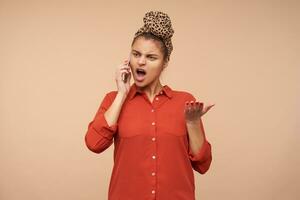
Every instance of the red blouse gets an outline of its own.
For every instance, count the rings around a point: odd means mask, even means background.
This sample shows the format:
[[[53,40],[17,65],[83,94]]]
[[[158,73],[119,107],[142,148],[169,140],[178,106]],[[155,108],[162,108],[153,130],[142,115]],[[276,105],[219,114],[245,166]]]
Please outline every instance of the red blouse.
[[[112,91],[106,94],[93,120],[89,123],[85,138],[85,143],[89,150],[98,154],[102,152],[114,142],[114,163],[108,191],[108,200],[195,200],[195,190],[193,169],[203,175],[209,168],[212,160],[211,145],[204,134],[204,143],[197,154],[193,155],[189,145],[189,138],[184,116],[184,107],[186,101],[197,100],[188,92],[172,90],[169,86],[165,85],[160,92],[151,103],[145,93],[137,89],[135,83],[133,83],[122,107],[117,123],[111,126],[108,125],[103,113],[109,108],[117,94],[117,91]]]

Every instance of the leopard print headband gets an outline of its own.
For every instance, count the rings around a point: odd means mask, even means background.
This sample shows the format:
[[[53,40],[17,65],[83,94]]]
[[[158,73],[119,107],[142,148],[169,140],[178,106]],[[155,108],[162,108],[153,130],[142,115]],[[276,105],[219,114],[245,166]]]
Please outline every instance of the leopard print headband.
[[[146,13],[143,19],[144,25],[143,27],[142,27],[135,33],[134,38],[145,32],[150,32],[155,35],[161,38],[167,48],[168,52],[167,59],[169,60],[173,47],[171,39],[174,33],[174,31],[172,27],[171,21],[168,15],[167,14],[160,11],[151,11]]]

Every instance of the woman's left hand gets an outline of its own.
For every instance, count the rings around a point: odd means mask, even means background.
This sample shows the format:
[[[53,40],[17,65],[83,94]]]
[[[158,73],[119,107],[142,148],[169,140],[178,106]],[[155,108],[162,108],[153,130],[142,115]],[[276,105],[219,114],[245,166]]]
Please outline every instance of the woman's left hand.
[[[202,116],[216,104],[211,104],[205,107],[203,102],[195,101],[186,101],[185,106],[184,112],[185,114],[185,119],[187,123],[195,123],[200,122],[200,120],[201,116]]]

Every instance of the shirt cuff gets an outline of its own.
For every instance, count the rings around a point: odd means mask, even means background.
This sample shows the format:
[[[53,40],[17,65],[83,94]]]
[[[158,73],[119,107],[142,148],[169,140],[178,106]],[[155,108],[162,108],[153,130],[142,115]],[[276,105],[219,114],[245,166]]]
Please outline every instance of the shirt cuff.
[[[192,153],[191,148],[189,148],[189,156],[190,160],[195,161],[201,161],[199,162],[205,161],[205,156],[206,158],[207,153],[209,153],[210,149],[210,145],[208,141],[205,139],[203,144],[202,145],[202,146],[198,152],[197,154]]]
[[[104,116],[104,114],[99,114],[95,119],[93,124],[92,125],[93,128],[99,133],[108,139],[111,139],[116,132],[118,127],[118,124],[116,124],[109,126]]]

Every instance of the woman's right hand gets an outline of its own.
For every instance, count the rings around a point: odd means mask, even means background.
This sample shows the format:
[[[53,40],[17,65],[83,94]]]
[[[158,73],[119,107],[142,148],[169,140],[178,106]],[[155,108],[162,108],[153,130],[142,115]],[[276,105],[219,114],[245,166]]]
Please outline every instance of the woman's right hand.
[[[116,77],[115,77],[117,85],[118,91],[120,93],[126,96],[127,96],[128,93],[130,88],[131,73],[130,62],[128,66],[127,67],[128,62],[129,62],[127,58],[121,65],[117,67],[116,73]],[[127,73],[128,74],[127,81],[125,84],[122,79],[122,75],[123,73]]]

